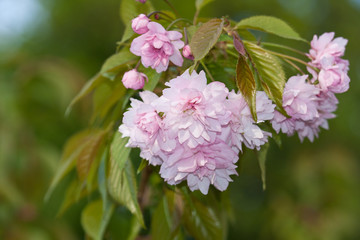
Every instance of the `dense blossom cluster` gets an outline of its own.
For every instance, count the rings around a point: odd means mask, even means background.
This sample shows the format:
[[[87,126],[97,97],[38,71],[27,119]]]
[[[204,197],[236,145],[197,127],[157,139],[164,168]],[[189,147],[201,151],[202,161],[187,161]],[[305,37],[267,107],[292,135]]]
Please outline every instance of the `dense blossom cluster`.
[[[229,176],[236,173],[235,169],[239,151],[242,151],[242,145],[252,149],[258,149],[266,142],[271,134],[260,129],[257,123],[273,118],[275,105],[270,101],[264,92],[257,92],[257,105],[258,122],[254,121],[244,98],[240,93],[230,92],[222,82],[213,82],[207,85],[207,80],[204,72],[190,74],[188,70],[180,76],[165,83],[169,88],[164,89],[162,96],[158,97],[153,92],[145,91],[139,94],[143,101],[131,99],[131,107],[124,115],[123,123],[119,129],[124,137],[129,137],[128,147],[139,147],[141,151],[141,156],[154,165],[161,165],[160,175],[170,184],[177,184],[186,179],[191,190],[199,189],[202,193],[207,194],[210,183],[221,191],[225,190],[231,180]]]
[[[311,49],[307,55],[310,59],[308,70],[312,75],[312,79],[309,79],[307,75],[291,77],[285,85],[283,96],[283,106],[286,112],[292,118],[288,118],[276,111],[272,124],[274,129],[278,132],[282,132],[290,136],[297,132],[301,141],[306,138],[312,141],[317,137],[321,127],[328,130],[328,124],[327,120],[335,117],[334,112],[337,108],[338,101],[334,94],[344,92],[348,90],[350,80],[347,74],[349,67],[349,61],[340,58],[344,55],[347,40],[341,37],[333,39],[335,33],[325,33],[319,37],[315,35],[311,43]]]
[[[342,93],[349,88],[349,78],[347,74],[349,64],[347,60],[342,59],[347,41],[342,38],[334,38],[334,33],[325,33],[319,37],[314,36],[308,56],[310,60],[308,64],[309,75],[292,76],[285,85],[282,102],[288,117],[275,110],[275,106],[265,93],[261,91],[256,92],[256,108],[257,122],[253,119],[250,109],[244,97],[233,90],[229,92],[224,83],[215,81],[208,84],[204,71],[190,74],[189,69],[181,75],[164,84],[169,87],[164,89],[160,97],[149,91],[140,92],[141,100],[131,99],[131,108],[124,114],[123,123],[119,128],[122,136],[130,138],[127,147],[139,147],[141,151],[140,156],[153,165],[160,165],[160,176],[170,184],[174,185],[186,180],[189,188],[193,191],[198,189],[206,195],[211,184],[221,191],[225,190],[231,180],[230,176],[237,173],[235,169],[239,153],[245,148],[260,150],[272,134],[261,129],[258,124],[269,120],[277,133],[282,132],[290,136],[297,133],[302,142],[306,137],[312,142],[322,128],[328,129],[328,119],[334,118],[338,102],[334,93]],[[183,48],[182,53],[185,58],[194,59],[189,45],[184,45],[181,32],[167,31],[159,23],[153,22],[145,15],[141,14],[131,22],[133,31],[141,35],[132,41],[130,51],[141,58],[141,63],[146,67],[151,67],[159,73],[168,69],[169,61],[178,66],[182,66],[183,62],[179,49]],[[141,89],[147,77],[135,69],[124,73],[123,82],[126,88]]]

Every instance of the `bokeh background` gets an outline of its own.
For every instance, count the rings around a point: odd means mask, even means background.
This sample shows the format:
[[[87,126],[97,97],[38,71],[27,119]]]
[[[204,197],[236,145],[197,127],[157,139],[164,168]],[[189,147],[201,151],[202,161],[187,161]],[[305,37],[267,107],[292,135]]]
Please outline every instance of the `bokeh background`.
[[[76,0],[72,1],[54,0],[0,0],[0,239],[85,239],[80,224],[81,203],[73,207],[61,217],[56,217],[61,191],[48,202],[44,202],[44,194],[56,169],[64,142],[70,135],[86,126],[91,110],[90,97],[76,106],[69,116],[65,117],[65,108],[84,83],[99,70],[103,61],[114,52],[123,30],[119,15],[120,0]],[[297,137],[284,138],[281,149],[272,143],[267,162],[267,190],[263,192],[258,162],[251,152],[242,161],[241,175],[235,178],[228,191],[234,209],[229,226],[229,239],[360,239],[360,48],[360,0],[230,0],[222,1],[216,0],[205,8],[201,16],[228,16],[236,20],[253,15],[271,15],[284,19],[306,39],[311,40],[313,35],[333,31],[349,40],[345,57],[350,60],[351,87],[349,91],[338,96],[340,101],[336,119],[330,120],[330,131],[322,131],[313,144],[307,141],[301,144]],[[171,0],[183,17],[192,18],[195,9],[193,0]],[[307,44],[289,41],[292,46],[307,51]],[[158,10],[168,8],[161,0],[152,0]]]

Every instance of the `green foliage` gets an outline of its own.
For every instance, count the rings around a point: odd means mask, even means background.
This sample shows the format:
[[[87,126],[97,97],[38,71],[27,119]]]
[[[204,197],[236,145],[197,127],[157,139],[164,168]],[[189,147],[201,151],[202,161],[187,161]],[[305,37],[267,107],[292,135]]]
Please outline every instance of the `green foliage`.
[[[270,33],[281,37],[295,40],[306,41],[286,23],[282,20],[271,16],[254,16],[241,20],[240,22],[236,24],[235,28],[238,29],[253,29],[262,31]]]
[[[190,47],[194,56],[196,62],[197,61],[202,60],[215,44],[220,36],[221,33],[223,29],[224,21],[220,19],[212,19],[199,27],[193,36],[190,43]]]
[[[109,163],[108,188],[109,192],[113,199],[117,201],[118,203],[126,206],[137,218],[140,223],[143,227],[145,226],[139,204],[137,198],[137,186],[135,173],[132,164],[128,159],[130,152],[130,148],[124,147],[128,140],[125,138],[121,138],[121,134],[117,132],[115,135],[113,142],[111,146],[111,151]]]
[[[98,200],[91,202],[86,206],[82,212],[81,219],[81,223],[87,235],[94,239],[95,240],[102,240],[108,223],[114,210],[114,204],[110,204],[104,208],[103,209],[103,204],[102,200]]]
[[[236,68],[236,83],[238,88],[244,97],[250,109],[253,118],[257,123],[256,108],[256,89],[255,80],[252,72],[246,60],[245,56],[239,55],[239,57]]]
[[[267,154],[270,145],[269,143],[265,143],[259,151],[257,152],[257,156],[261,172],[261,177],[263,185],[263,190],[267,189],[266,188],[266,164],[265,166]]]
[[[141,3],[137,1],[129,0],[122,0],[120,6],[120,16],[122,20],[125,25],[131,24],[131,20],[136,17],[141,13],[146,14],[150,13],[153,9],[153,8],[150,1],[148,1],[144,4]]]
[[[155,210],[152,219],[151,230],[151,234],[153,239],[164,240],[179,240],[183,239],[180,229],[180,224],[179,219],[176,219],[175,200],[175,193],[170,191],[166,191],[166,194],[162,198]]]
[[[259,46],[252,42],[244,41],[245,47],[250,56],[258,77],[263,90],[266,92],[269,97],[276,105],[279,111],[285,115],[286,113],[282,106],[282,95],[286,80],[284,71],[277,57],[267,52]]]
[[[117,53],[109,57],[102,66],[100,72],[102,75],[112,80],[116,77],[117,74],[124,65],[132,61],[135,61],[138,57],[132,54],[129,49],[129,48],[124,47],[126,48],[123,48]]]
[[[64,148],[63,155],[61,160],[60,165],[54,177],[46,194],[46,199],[48,199],[55,188],[64,177],[67,174],[75,167],[76,163],[80,157],[84,157],[83,155],[85,154],[85,160],[92,161],[92,158],[87,157],[88,153],[87,152],[83,152],[86,147],[89,147],[88,143],[93,143],[95,139],[101,138],[104,134],[104,130],[92,129],[88,129],[90,130],[85,130],[71,137],[66,144]],[[94,152],[91,153],[94,154]],[[83,171],[83,169],[80,170]]]
[[[223,239],[223,227],[219,218],[216,214],[212,206],[206,206],[201,202],[194,198],[187,196],[185,201],[184,214],[183,218],[184,222],[184,226],[189,233],[196,239],[201,240],[216,240]]]
[[[204,7],[210,3],[214,1],[215,0],[196,0],[195,2],[196,10],[199,11]]]

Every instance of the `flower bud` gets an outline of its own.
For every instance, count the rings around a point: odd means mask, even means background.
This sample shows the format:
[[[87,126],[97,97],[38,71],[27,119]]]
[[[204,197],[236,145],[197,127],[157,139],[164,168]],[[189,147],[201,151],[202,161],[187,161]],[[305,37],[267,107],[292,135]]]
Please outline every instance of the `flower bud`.
[[[192,54],[191,49],[189,45],[185,45],[183,49],[182,53],[184,57],[190,59],[190,60],[194,60],[194,56]]]
[[[145,2],[146,4],[146,0],[135,0],[137,1],[144,4]]]
[[[149,30],[147,26],[150,21],[150,19],[145,15],[144,14],[140,14],[140,15],[132,20],[132,28],[135,33],[142,34],[146,33]]]
[[[139,72],[135,69],[134,69],[125,73],[122,80],[123,83],[126,88],[130,88],[136,90],[144,88],[145,80],[148,81],[148,80],[147,76],[143,73]]]

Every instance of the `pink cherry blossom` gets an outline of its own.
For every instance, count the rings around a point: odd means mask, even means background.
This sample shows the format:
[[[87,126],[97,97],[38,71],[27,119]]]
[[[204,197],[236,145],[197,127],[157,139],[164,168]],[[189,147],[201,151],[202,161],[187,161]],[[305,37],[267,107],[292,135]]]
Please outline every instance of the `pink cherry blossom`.
[[[195,148],[190,148],[186,145],[178,145],[178,146],[169,157],[161,166],[160,173],[166,182],[172,185],[180,183],[182,181],[187,180],[187,183],[191,191],[199,189],[203,194],[207,194],[209,189],[210,184],[212,184],[221,191],[223,191],[228,187],[228,183],[233,180],[228,176],[238,173],[235,170],[238,157],[237,152],[230,147],[226,143],[219,139],[214,142],[209,144],[199,145]]]
[[[221,134],[222,126],[228,124],[231,114],[225,107],[224,101],[226,100],[228,90],[223,83],[218,82],[214,82],[207,85],[207,80],[203,71],[198,74],[194,72],[190,75],[188,69],[180,76],[171,80],[165,84],[170,87],[163,90],[163,96],[160,97],[157,104],[158,112],[165,112],[164,125],[171,137],[177,137],[180,144],[185,144],[190,148],[196,148],[198,145],[211,143],[215,141],[217,134]]]
[[[312,41],[311,42],[311,47],[312,47],[308,55],[312,60],[313,65],[314,64],[321,64],[321,62],[324,58],[328,58],[336,60],[337,59],[343,56],[345,51],[345,47],[348,41],[348,40],[341,37],[336,38],[334,39],[335,32],[330,32],[330,33],[326,33],[322,34],[319,38],[317,35],[314,36]]]
[[[275,111],[274,119],[272,121],[272,125],[276,132],[281,131],[289,136],[293,135],[297,131],[304,127],[306,121],[313,121],[319,117],[318,107],[319,103],[319,99],[317,95],[320,93],[320,90],[313,85],[306,82],[308,75],[302,76],[294,76],[289,79],[285,86],[283,96],[283,106],[287,114],[292,118],[287,118],[280,113]]]
[[[149,31],[149,30],[147,26],[150,21],[150,19],[144,14],[140,14],[139,16],[133,19],[132,20],[132,28],[135,33],[139,34],[143,34]]]
[[[321,69],[318,76],[319,84],[320,88],[324,91],[330,91],[334,93],[341,93],[345,92],[349,89],[349,85],[350,79],[347,74],[347,72],[348,66],[347,68],[346,62],[340,62],[339,64],[335,65],[332,66],[325,69]]]
[[[185,44],[180,40],[182,37],[182,33],[175,31],[166,31],[163,26],[158,23],[154,22],[150,22],[146,25],[149,31],[142,35],[134,39],[131,44],[130,51],[134,54],[141,57],[142,64],[146,67],[150,67],[154,69],[159,73],[166,70],[170,61],[178,66],[182,66],[183,62],[183,59],[179,50]]]
[[[182,53],[184,57],[190,59],[190,60],[194,60],[194,56],[192,54],[191,49],[189,45],[185,45],[183,49]]]
[[[308,68],[309,72],[313,75],[312,83],[313,82],[319,81],[319,86],[321,90],[326,92],[329,91],[335,93],[342,93],[348,90],[349,86],[350,78],[348,77],[349,63],[348,61],[340,58],[344,55],[347,40],[341,37],[333,39],[335,34],[332,32],[330,33],[325,33],[319,37],[319,38],[315,35],[311,43],[311,48],[309,53],[307,56],[312,60],[309,64],[319,69],[319,73],[315,71],[309,67]]]
[[[148,81],[148,80],[147,76],[143,73],[139,72],[135,69],[133,69],[125,73],[122,79],[122,81],[124,85],[126,88],[130,88],[136,90],[144,88],[145,80]]]
[[[135,0],[137,1],[144,4],[144,2],[145,4],[147,0]]]
[[[239,93],[237,94],[233,91],[229,93],[227,104],[228,109],[232,112],[229,128],[230,126],[230,136],[232,145],[242,151],[242,144],[251,149],[255,149],[259,150],[261,146],[267,142],[270,135],[271,137],[271,133],[262,130],[256,123],[252,117],[249,106],[247,104],[243,96]],[[258,91],[256,95],[256,101],[257,123],[264,122],[264,121],[273,119],[274,115],[274,110],[275,106],[267,96],[264,92]]]
[[[175,146],[175,141],[167,138],[162,128],[162,121],[158,113],[155,109],[152,103],[158,99],[157,95],[149,91],[139,93],[144,102],[131,98],[131,107],[128,111],[124,113],[123,124],[119,126],[119,131],[122,133],[123,137],[130,137],[126,147],[138,147],[142,150],[140,156],[150,161],[150,164],[157,165],[161,164],[165,156],[166,152],[170,152]]]

